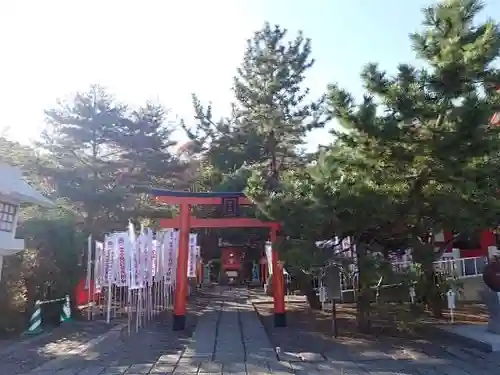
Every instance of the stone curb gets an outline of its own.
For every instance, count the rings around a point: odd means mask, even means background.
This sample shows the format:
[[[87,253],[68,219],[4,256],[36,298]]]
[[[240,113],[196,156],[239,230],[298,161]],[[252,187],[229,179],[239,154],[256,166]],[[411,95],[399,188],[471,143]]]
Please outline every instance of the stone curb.
[[[118,338],[120,335],[122,330],[127,327],[128,323],[123,323],[115,326],[110,329],[106,332],[78,346],[78,347],[67,352],[64,356],[50,360],[42,365],[29,371],[34,373],[44,371],[50,370],[58,367],[58,364],[65,361],[68,356],[79,355],[88,350],[91,349],[103,341],[110,338]]]

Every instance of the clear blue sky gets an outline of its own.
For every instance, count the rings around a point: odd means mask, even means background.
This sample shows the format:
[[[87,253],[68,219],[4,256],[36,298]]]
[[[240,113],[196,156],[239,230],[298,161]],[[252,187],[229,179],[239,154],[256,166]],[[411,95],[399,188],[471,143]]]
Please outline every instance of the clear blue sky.
[[[235,70],[241,59],[246,39],[266,21],[279,24],[289,29],[292,36],[299,28],[313,40],[313,54],[317,62],[308,78],[308,84],[315,95],[323,93],[328,82],[337,82],[359,96],[362,91],[358,73],[366,62],[374,61],[391,71],[400,62],[414,62],[407,34],[418,29],[421,19],[420,9],[430,2],[426,0],[211,0],[143,0],[139,1],[99,0],[74,1],[54,0],[5,0],[0,3],[0,102],[3,109],[1,127],[10,126],[10,138],[25,142],[35,139],[43,125],[43,109],[51,106],[56,99],[86,88],[94,82],[108,87],[122,101],[136,105],[148,99],[159,100],[172,110],[172,115],[191,120],[190,93],[196,92],[203,101],[213,101],[216,113],[223,114],[232,98],[230,88]],[[484,15],[500,20],[500,0],[489,0]],[[308,138],[311,147],[327,142],[326,131],[319,131]]]

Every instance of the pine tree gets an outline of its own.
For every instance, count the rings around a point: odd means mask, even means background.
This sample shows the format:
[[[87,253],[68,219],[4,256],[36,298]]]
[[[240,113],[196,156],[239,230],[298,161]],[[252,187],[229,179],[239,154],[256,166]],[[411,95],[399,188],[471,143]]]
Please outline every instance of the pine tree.
[[[187,147],[199,162],[197,183],[202,183],[207,190],[238,191],[245,189],[252,173],[264,189],[258,198],[263,201],[267,200],[273,191],[278,190],[281,175],[289,169],[305,164],[300,148],[305,144],[305,137],[310,130],[323,125],[320,108],[321,101],[310,101],[308,97],[308,89],[303,87],[306,73],[312,66],[314,62],[311,58],[311,42],[300,34],[291,41],[287,41],[287,31],[278,26],[272,27],[267,23],[249,41],[242,62],[235,78],[233,90],[236,98],[229,116],[218,120],[213,119],[211,104],[204,108],[197,97],[193,97],[196,126],[192,129],[184,128],[192,142]],[[257,187],[252,187],[248,193],[256,191]]]
[[[125,213],[131,216],[152,217],[165,217],[169,211],[160,210],[155,202],[151,202],[148,195],[148,191],[150,187],[177,189],[185,188],[190,183],[183,180],[187,165],[181,161],[173,152],[173,148],[177,143],[171,139],[177,125],[168,118],[168,110],[160,104],[149,102],[142,107],[133,111],[120,121],[120,125],[112,135],[110,143],[116,150],[122,165],[119,180],[120,185],[126,189],[129,204],[124,209]]]
[[[236,131],[261,141],[261,162],[266,164],[268,182],[271,190],[277,189],[280,171],[295,165],[299,159],[298,150],[305,142],[305,137],[309,130],[323,126],[320,116],[319,102],[308,102],[308,89],[302,87],[307,72],[315,63],[311,56],[311,41],[303,37],[302,32],[291,42],[286,41],[287,30],[277,26],[272,27],[268,23],[249,40],[242,64],[235,79],[234,90],[237,101],[235,106],[238,119]]]
[[[171,150],[177,143],[171,139],[177,125],[168,119],[168,111],[161,105],[149,102],[145,106],[133,111],[129,116],[121,121],[121,125],[112,139],[113,144],[121,150],[120,159],[126,163],[126,170],[122,176],[124,182],[135,184],[166,184],[171,187],[175,184],[175,173],[182,169],[178,159]],[[143,171],[148,171],[145,176]]]
[[[229,116],[217,120],[213,119],[212,106],[203,106],[197,96],[193,96],[194,119],[196,123],[192,129],[183,126],[191,142],[186,146],[191,156],[203,162],[214,177],[215,189],[244,189],[251,172],[259,174],[269,190],[277,189],[280,172],[305,162],[300,147],[304,145],[307,132],[323,125],[320,108],[321,101],[308,102],[308,89],[302,87],[305,75],[315,62],[310,58],[311,51],[310,40],[304,38],[301,33],[293,40],[288,42],[286,37],[287,31],[278,26],[272,27],[267,23],[249,41],[242,62],[235,78],[233,87],[236,98]]]
[[[434,313],[439,316],[441,296],[434,283],[433,261],[440,256],[444,248],[435,251],[434,234],[442,229],[462,231],[474,228],[488,228],[496,224],[498,207],[496,170],[499,162],[499,130],[489,124],[492,115],[500,110],[500,97],[496,91],[500,84],[499,72],[492,63],[499,56],[500,34],[498,25],[491,20],[478,25],[474,19],[483,6],[479,0],[446,0],[424,9],[423,30],[410,36],[417,57],[424,62],[424,68],[418,69],[408,64],[399,65],[396,74],[392,76],[378,68],[377,64],[368,64],[361,75],[366,91],[362,104],[356,104],[350,94],[335,85],[330,86],[328,95],[330,111],[347,130],[336,134],[343,145],[363,158],[351,173],[364,174],[372,186],[383,184],[392,186],[393,204],[396,214],[389,226],[409,238],[415,259],[424,265],[428,287]]]
[[[39,146],[48,152],[53,162],[49,168],[45,168],[42,173],[50,178],[59,195],[68,199],[75,204],[87,232],[92,232],[98,228],[102,228],[103,220],[116,220],[116,208],[121,206],[124,200],[123,191],[117,183],[121,171],[122,163],[117,156],[117,151],[112,145],[112,139],[125,114],[126,108],[116,103],[113,98],[108,95],[102,87],[92,86],[88,92],[76,94],[72,101],[62,102],[55,108],[46,111],[46,120],[48,125],[42,136]]]
[[[78,94],[69,102],[61,102],[57,108],[46,111],[48,126],[39,145],[46,150],[52,161],[51,165],[42,169],[43,174],[49,176],[58,195],[67,199],[75,206],[83,220],[85,230],[98,235],[101,231],[122,228],[130,218],[165,216],[171,211],[160,210],[148,197],[147,190],[153,186],[167,188],[182,188],[182,174],[186,168],[172,152],[172,134],[176,126],[168,118],[168,112],[163,106],[153,103],[148,103],[136,110],[129,110],[126,106],[119,104],[102,87],[92,86],[88,92]]]

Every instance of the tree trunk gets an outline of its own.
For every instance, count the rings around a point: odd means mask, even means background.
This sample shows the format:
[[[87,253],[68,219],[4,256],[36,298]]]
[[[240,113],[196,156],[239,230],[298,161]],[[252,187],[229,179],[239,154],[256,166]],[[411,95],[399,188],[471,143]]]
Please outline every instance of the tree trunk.
[[[316,292],[313,287],[312,276],[300,269],[290,269],[289,272],[291,272],[293,278],[296,282],[299,289],[306,297],[308,303],[311,309],[316,310],[321,310],[322,306],[318,296],[317,297]]]
[[[301,290],[304,295],[305,295],[309,305],[311,309],[316,310],[321,310],[322,306],[322,305],[312,285],[312,279],[311,282],[303,288]]]
[[[371,331],[370,310],[370,298],[369,291],[358,288],[358,291],[356,301],[357,314],[356,317],[357,328],[359,332],[364,333],[368,333]]]
[[[433,317],[438,318],[442,318],[443,301],[437,283],[436,276],[432,262],[431,264],[422,264],[424,277],[425,288],[424,288],[427,299],[428,308],[431,310]]]
[[[358,331],[362,333],[368,333],[371,331],[370,312],[370,284],[365,279],[364,268],[366,252],[366,245],[359,243],[356,247],[356,255],[358,271],[357,283],[356,306],[357,310],[356,321]]]
[[[416,262],[421,264],[423,273],[422,278],[419,282],[422,286],[422,294],[424,297],[424,302],[427,308],[431,310],[432,314],[435,318],[441,318],[442,316],[443,303],[434,267],[434,262],[437,256],[435,252],[433,243],[427,244],[423,244],[416,241],[414,248],[414,259]]]

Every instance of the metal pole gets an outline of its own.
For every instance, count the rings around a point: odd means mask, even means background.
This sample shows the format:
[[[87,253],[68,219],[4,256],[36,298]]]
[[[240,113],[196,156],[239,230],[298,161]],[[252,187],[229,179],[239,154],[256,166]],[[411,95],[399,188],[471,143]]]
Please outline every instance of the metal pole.
[[[338,323],[336,317],[336,303],[335,299],[332,299],[332,330],[335,338],[339,337],[338,336]]]

